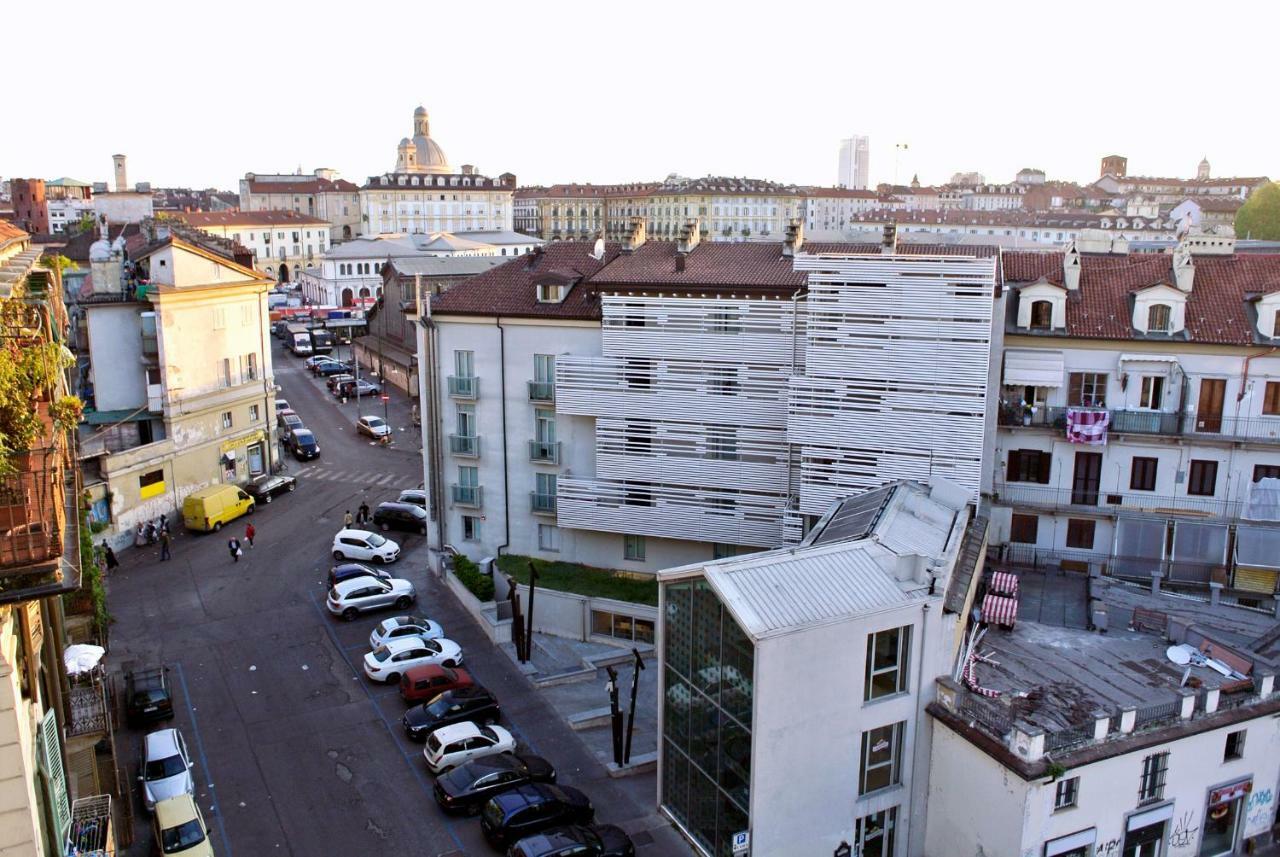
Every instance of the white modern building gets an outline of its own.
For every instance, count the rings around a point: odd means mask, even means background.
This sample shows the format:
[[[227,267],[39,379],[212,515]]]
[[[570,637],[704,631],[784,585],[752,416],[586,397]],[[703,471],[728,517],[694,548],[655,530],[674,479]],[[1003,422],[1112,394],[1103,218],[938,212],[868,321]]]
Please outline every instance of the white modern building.
[[[859,190],[866,190],[869,186],[869,136],[855,136],[842,140],[840,145],[837,183],[840,188]]]

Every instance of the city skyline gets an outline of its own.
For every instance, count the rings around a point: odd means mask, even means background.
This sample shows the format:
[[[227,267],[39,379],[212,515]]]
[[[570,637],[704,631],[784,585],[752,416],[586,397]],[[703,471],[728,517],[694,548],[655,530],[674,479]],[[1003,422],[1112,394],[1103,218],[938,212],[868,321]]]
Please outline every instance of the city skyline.
[[[527,45],[562,38],[577,51],[593,34],[591,6],[565,3],[541,18],[515,6],[498,5],[492,17],[505,25],[483,31],[487,54],[511,61],[476,62],[474,36],[431,45],[431,51],[379,53],[376,71],[354,54],[353,74],[315,86],[302,82],[308,45],[320,50],[346,15],[335,4],[321,4],[304,19],[280,9],[237,6],[219,20],[203,21],[182,44],[184,57],[208,56],[208,86],[191,86],[202,74],[198,58],[179,74],[158,74],[152,50],[127,51],[126,46],[172,43],[160,30],[183,22],[151,15],[149,4],[122,11],[84,5],[75,14],[102,38],[78,46],[87,67],[111,69],[103,95],[86,97],[80,134],[30,134],[10,141],[0,175],[108,180],[112,153],[129,155],[132,179],[162,186],[233,188],[242,174],[332,167],[357,183],[391,168],[395,159],[386,142],[408,135],[407,111],[422,103],[431,113],[433,133],[454,163],[474,163],[486,176],[513,171],[523,184],[657,180],[669,174],[750,176],[797,184],[832,185],[831,151],[853,129],[872,138],[870,182],[908,182],[943,183],[956,171],[978,171],[994,182],[1010,181],[1021,167],[1043,168],[1050,177],[1083,182],[1096,178],[1102,155],[1126,154],[1132,174],[1193,176],[1200,157],[1208,155],[1215,175],[1270,175],[1278,173],[1268,142],[1240,122],[1195,123],[1179,129],[1173,112],[1212,99],[1216,113],[1248,117],[1257,113],[1248,95],[1205,76],[1117,82],[1117,90],[1076,75],[1057,85],[1032,67],[1011,74],[1007,54],[1041,37],[1022,20],[1026,8],[988,2],[978,17],[938,6],[931,31],[917,34],[909,63],[891,39],[858,44],[859,66],[849,75],[846,8],[816,4],[798,22],[830,17],[831,26],[800,30],[788,44],[799,68],[751,62],[757,22],[749,18],[721,18],[714,8],[685,9],[684,29],[719,34],[711,59],[747,61],[739,72],[694,74],[702,84],[684,99],[686,71],[680,65],[647,67],[644,84],[620,99],[607,77],[579,80],[569,91],[556,84],[555,66],[513,80],[511,73]],[[280,32],[296,51],[269,80],[284,81],[296,70],[298,83],[265,83],[260,58],[251,63],[221,55],[225,45],[245,37],[239,29],[248,14],[257,32]],[[672,6],[658,5],[610,38],[611,54],[637,57],[668,39]],[[1074,21],[1055,21],[1054,43],[1082,45],[1072,57],[1079,68],[1104,67],[1112,52],[1085,15]],[[1230,61],[1239,78],[1261,70],[1261,25],[1222,45],[1202,44],[1202,62]],[[1116,33],[1141,29],[1155,46],[1181,40],[1182,15],[1172,13],[1157,21],[1124,9],[1108,9],[1108,24]],[[901,26],[888,11],[857,10],[861,33]],[[15,46],[18,68],[40,64],[35,41]],[[56,87],[79,81],[68,64],[50,69],[48,82]],[[972,82],[974,98],[955,100],[957,67]],[[959,40],[993,47],[957,57],[944,51]],[[377,26],[361,36],[353,40],[377,54]],[[41,13],[22,7],[16,18],[38,29]],[[230,109],[212,109],[220,91],[233,96]],[[1036,119],[1005,121],[1017,104]],[[143,100],[152,107],[142,115],[123,106]],[[945,65],[913,59],[946,54]],[[895,143],[911,146],[895,159]]]

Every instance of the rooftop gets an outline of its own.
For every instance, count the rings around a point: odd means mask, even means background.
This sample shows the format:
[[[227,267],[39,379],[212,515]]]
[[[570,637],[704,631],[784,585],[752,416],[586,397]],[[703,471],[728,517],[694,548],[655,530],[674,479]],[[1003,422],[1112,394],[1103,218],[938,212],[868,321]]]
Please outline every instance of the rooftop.
[[[297,212],[281,210],[265,210],[259,211],[178,212],[170,215],[195,227],[204,228],[212,226],[254,226],[269,225],[328,226],[328,222],[322,219]]]

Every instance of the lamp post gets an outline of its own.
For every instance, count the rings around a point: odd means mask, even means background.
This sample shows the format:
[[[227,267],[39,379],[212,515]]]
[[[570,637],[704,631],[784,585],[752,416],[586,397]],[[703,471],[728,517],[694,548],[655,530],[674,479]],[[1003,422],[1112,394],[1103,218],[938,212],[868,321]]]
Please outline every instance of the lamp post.
[[[851,857],[852,853],[852,848],[846,841],[842,841],[833,853],[833,857]]]

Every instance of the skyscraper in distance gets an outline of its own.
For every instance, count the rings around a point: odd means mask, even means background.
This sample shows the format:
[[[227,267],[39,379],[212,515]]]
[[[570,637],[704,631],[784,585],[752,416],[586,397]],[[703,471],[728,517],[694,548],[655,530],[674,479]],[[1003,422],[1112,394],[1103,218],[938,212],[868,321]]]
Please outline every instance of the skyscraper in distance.
[[[869,174],[869,136],[854,136],[841,141],[838,170],[838,185],[842,187],[862,190],[868,188]]]

